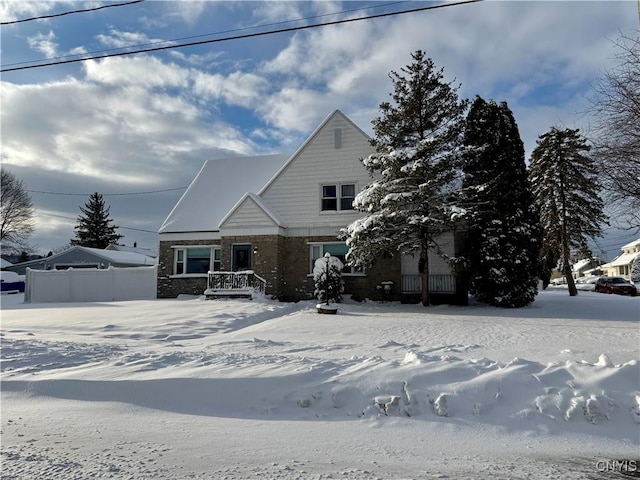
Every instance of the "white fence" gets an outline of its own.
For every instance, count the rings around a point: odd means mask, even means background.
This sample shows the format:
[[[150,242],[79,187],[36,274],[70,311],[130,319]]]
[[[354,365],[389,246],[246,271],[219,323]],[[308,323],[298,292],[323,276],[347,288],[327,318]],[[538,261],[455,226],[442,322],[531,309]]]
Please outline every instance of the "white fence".
[[[157,295],[157,266],[150,267],[141,267],[97,269],[39,270],[27,269],[25,281],[25,302],[38,303],[67,302],[100,302],[142,299],[155,299]]]

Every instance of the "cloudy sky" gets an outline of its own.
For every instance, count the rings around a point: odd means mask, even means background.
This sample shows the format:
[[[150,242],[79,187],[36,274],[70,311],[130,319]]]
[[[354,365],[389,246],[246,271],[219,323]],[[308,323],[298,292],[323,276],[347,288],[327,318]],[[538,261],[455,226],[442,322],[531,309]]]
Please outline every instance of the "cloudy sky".
[[[529,156],[538,136],[554,125],[588,129],[589,119],[584,115],[593,82],[613,63],[613,39],[638,29],[638,4],[634,1],[547,2],[487,1],[344,24],[75,63],[3,72],[1,93],[2,165],[24,181],[35,205],[37,228],[32,240],[41,254],[68,244],[80,210],[91,192],[102,192],[126,245],[157,247],[157,229],[206,159],[293,151],[333,109],[340,109],[369,134],[380,103],[387,100],[392,87],[387,74],[411,62],[410,52],[422,48],[444,72],[445,78],[461,83],[460,95],[507,101],[513,111]],[[145,1],[140,3],[5,25],[1,28],[2,70],[76,58],[86,53],[113,54],[133,46],[144,48],[215,39],[429,6],[425,2],[323,1],[304,2],[248,1]],[[99,1],[0,2],[0,19],[5,22],[109,5]],[[600,243],[609,259],[633,238],[628,232],[612,231]]]

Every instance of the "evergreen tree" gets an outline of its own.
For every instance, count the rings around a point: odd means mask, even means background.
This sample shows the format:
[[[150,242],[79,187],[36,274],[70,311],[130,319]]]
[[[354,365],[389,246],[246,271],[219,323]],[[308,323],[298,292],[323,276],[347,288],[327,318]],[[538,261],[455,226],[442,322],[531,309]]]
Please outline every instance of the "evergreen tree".
[[[632,282],[636,283],[640,282],[640,253],[638,253],[635,257],[633,261],[630,274],[630,278]]]
[[[381,116],[372,121],[375,138],[371,141],[377,152],[362,161],[375,180],[358,194],[354,202],[354,207],[365,213],[364,217],[348,226],[346,230],[347,242],[350,247],[348,259],[352,264],[369,265],[379,256],[391,256],[398,252],[420,252],[419,268],[422,275],[422,305],[429,305],[428,282],[429,267],[427,251],[436,246],[437,236],[450,229],[451,186],[458,176],[459,150],[466,102],[458,100],[457,87],[443,81],[443,69],[436,70],[432,60],[421,51],[412,53],[413,63],[403,68],[400,74],[392,71],[389,75],[394,88],[393,103],[385,102],[380,104]]]
[[[91,195],[84,208],[80,206],[80,209],[83,214],[78,217],[78,223],[74,229],[76,238],[71,240],[71,245],[76,245],[94,248],[104,249],[110,244],[118,241],[123,236],[116,233],[117,226],[112,224],[112,220],[109,216],[110,207],[106,207],[102,195],[96,192]]]
[[[499,307],[521,307],[532,303],[537,293],[538,261],[541,237],[539,218],[527,176],[524,148],[513,114],[505,102],[499,104],[476,97],[467,118],[464,140],[463,170],[464,174],[463,195],[468,225],[468,233],[465,255],[470,292],[479,300]]]
[[[540,136],[532,155],[530,167],[530,179],[534,195],[540,211],[543,233],[542,258],[554,254],[560,259],[571,297],[577,295],[577,291],[571,270],[570,253],[572,249],[580,251],[586,258],[593,256],[587,244],[589,238],[601,236],[602,231],[601,226],[606,220],[603,210],[603,202],[599,194],[601,189],[593,159],[588,156],[590,148],[577,129],[560,129],[553,126],[548,132]]]

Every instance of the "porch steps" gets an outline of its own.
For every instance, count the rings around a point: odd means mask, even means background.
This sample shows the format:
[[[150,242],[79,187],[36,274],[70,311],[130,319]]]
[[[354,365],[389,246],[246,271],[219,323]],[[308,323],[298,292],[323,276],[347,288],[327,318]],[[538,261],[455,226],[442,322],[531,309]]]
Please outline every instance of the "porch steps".
[[[252,289],[207,289],[204,293],[206,299],[236,298],[242,298],[253,299]]]

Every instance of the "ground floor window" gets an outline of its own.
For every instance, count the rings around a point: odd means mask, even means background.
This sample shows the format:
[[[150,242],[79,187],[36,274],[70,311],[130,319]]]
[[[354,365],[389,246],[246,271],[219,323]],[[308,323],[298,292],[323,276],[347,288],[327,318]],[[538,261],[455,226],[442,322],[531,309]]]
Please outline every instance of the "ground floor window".
[[[220,256],[220,247],[198,246],[196,247],[179,247],[174,250],[174,275],[191,274],[205,274],[209,271],[220,271],[221,267]]]
[[[339,258],[345,266],[342,274],[350,275],[348,274],[364,274],[362,267],[351,267],[347,265],[345,258],[349,248],[344,242],[328,242],[326,243],[313,243],[309,244],[310,248],[310,252],[309,273],[313,273],[314,264],[317,259],[323,257],[327,252],[332,256]]]

